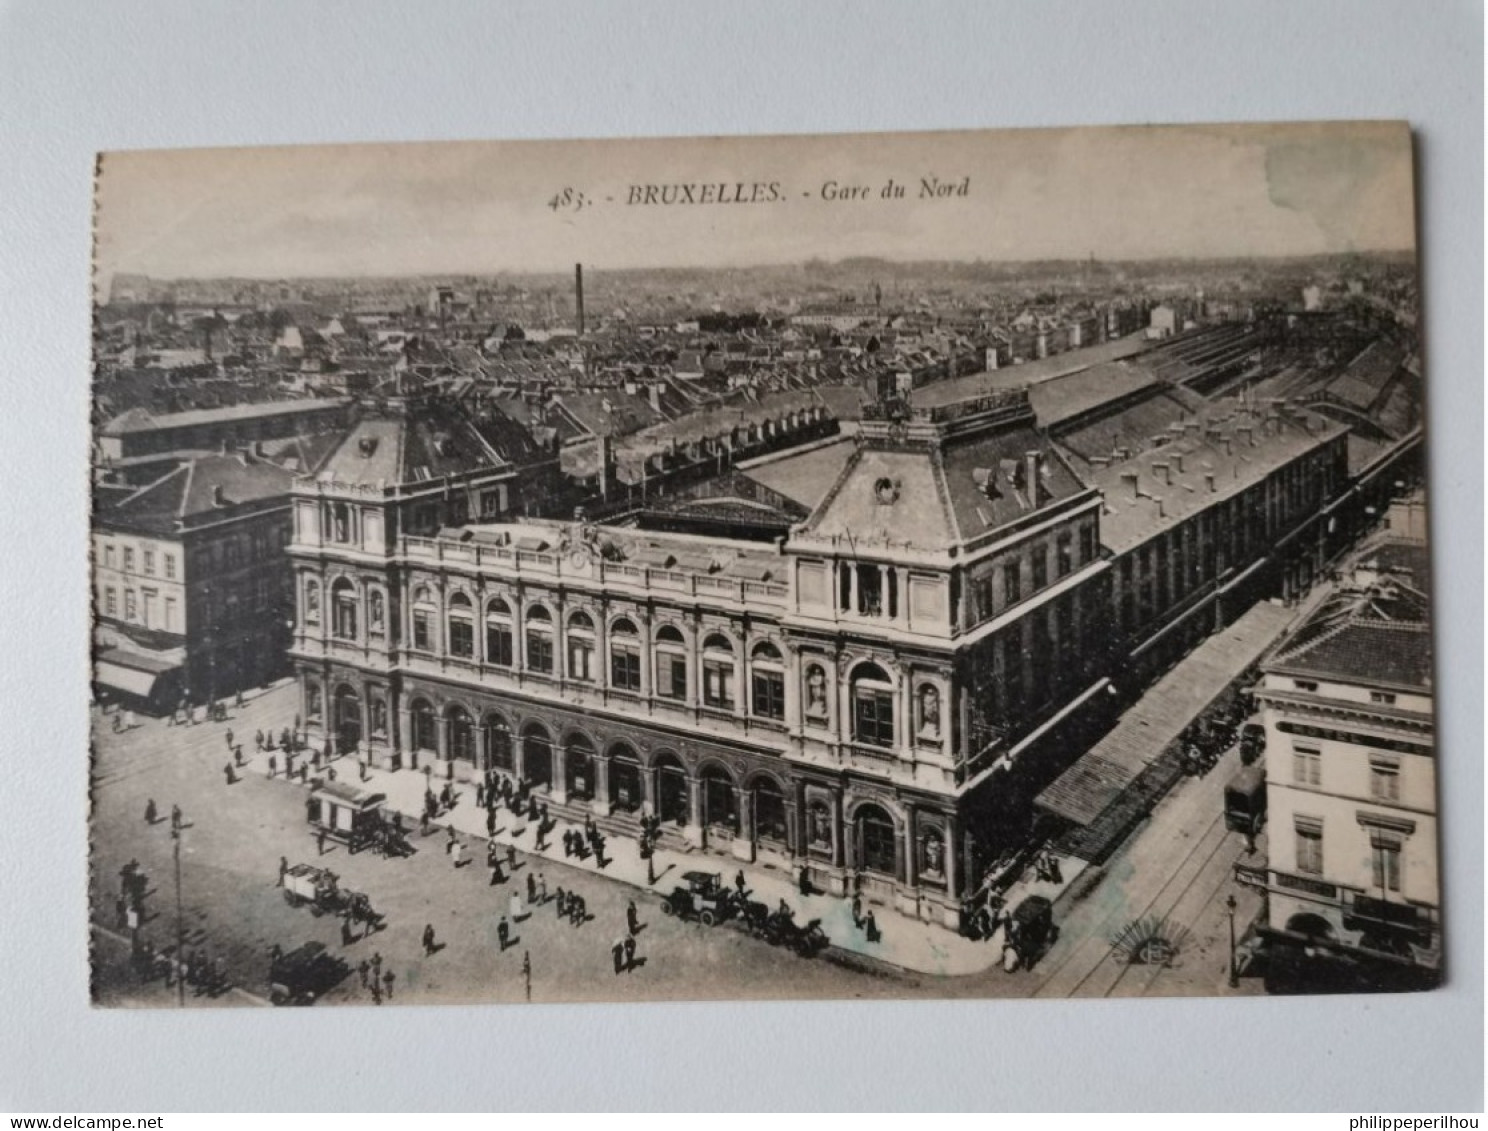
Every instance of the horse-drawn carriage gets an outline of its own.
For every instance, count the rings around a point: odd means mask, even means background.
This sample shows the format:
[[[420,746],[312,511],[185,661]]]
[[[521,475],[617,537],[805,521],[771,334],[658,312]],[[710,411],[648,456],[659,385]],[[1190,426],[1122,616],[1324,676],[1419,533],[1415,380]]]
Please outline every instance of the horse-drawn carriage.
[[[382,922],[384,917],[374,910],[366,894],[339,886],[339,877],[328,869],[324,869],[301,863],[291,867],[285,872],[283,888],[285,901],[293,907],[308,906],[312,914],[318,917],[327,914],[348,916],[352,921],[376,929]]]
[[[735,896],[736,913],[744,926],[751,934],[773,945],[788,948],[801,957],[812,957],[830,945],[830,939],[822,928],[820,919],[813,919],[803,924],[798,924],[791,909],[783,905],[772,912],[765,903]]]

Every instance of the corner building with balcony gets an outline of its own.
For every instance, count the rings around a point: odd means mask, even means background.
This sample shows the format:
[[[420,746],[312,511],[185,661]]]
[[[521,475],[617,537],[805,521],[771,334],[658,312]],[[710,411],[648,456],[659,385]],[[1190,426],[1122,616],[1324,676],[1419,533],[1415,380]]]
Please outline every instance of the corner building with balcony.
[[[1115,635],[1109,553],[1101,543],[1102,499],[1037,426],[1025,388],[931,410],[869,411],[856,439],[805,455],[819,482],[809,516],[770,541],[500,515],[421,531],[396,517],[404,486],[355,484],[360,442],[355,432],[321,475],[296,487],[294,546],[300,607],[294,649],[308,726],[379,763],[465,780],[493,767],[532,781],[559,812],[590,813],[616,831],[633,832],[643,811],[660,815],[668,835],[734,859],[808,870],[817,887],[845,894],[860,875],[865,891],[907,914],[953,928],[1001,833],[1013,844],[1027,831],[1032,793],[1069,759],[1036,743],[1038,734],[1089,699],[1124,653]]]

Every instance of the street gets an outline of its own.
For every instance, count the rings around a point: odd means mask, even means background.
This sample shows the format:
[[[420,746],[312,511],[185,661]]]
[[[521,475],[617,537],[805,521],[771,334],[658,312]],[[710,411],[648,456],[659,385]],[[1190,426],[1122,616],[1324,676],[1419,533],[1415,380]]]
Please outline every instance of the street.
[[[344,977],[322,996],[326,1003],[374,1003],[355,968],[376,954],[394,975],[392,1003],[519,1002],[528,998],[522,959],[530,958],[532,1001],[794,998],[1106,996],[1226,993],[1227,926],[1223,902],[1240,839],[1224,830],[1218,801],[1229,760],[1202,779],[1184,782],[1097,876],[1082,876],[1059,907],[1060,938],[1033,970],[1008,974],[983,943],[977,973],[935,977],[835,950],[811,960],[772,947],[732,922],[710,928],[661,914],[659,892],[669,889],[666,875],[651,892],[580,867],[518,851],[515,880],[490,886],[482,839],[465,835],[467,866],[455,868],[444,850],[445,830],[412,836],[417,852],[400,860],[327,842],[323,857],[305,823],[305,788],[248,768],[226,784],[227,730],[250,748],[256,728],[282,729],[292,718],[293,689],[282,687],[256,694],[224,722],[172,727],[166,720],[142,718],[135,729],[119,734],[96,712],[91,891],[96,959],[94,998],[102,1005],[169,1005],[178,999],[162,982],[143,983],[129,965],[127,934],[114,920],[119,870],[134,858],[149,879],[142,934],[159,950],[174,944],[177,928],[169,808],[182,807],[182,927],[186,946],[223,960],[233,990],[215,997],[187,989],[188,1004],[243,1005],[267,1001],[269,948],[318,943],[346,964]],[[342,946],[339,919],[288,905],[277,881],[280,857],[332,869],[346,888],[366,892],[386,921],[383,929]],[[1162,919],[1183,937],[1172,965],[1128,965],[1117,955],[1116,938],[1135,919]],[[535,869],[545,882],[550,902],[527,910],[502,951],[496,929],[514,889],[525,894],[527,874]],[[616,975],[610,947],[626,934],[626,907],[634,898],[641,922],[634,968]],[[823,916],[835,943],[853,930],[842,901],[819,896],[804,902],[803,915]],[[584,897],[589,917],[580,927],[558,917],[552,897],[560,887]],[[931,951],[972,945],[938,928],[895,919],[892,930],[919,930]],[[1254,912],[1254,894],[1240,888],[1242,923]],[[697,864],[732,875],[728,861],[708,857]],[[426,956],[421,936],[431,925],[439,949]],[[143,818],[152,798],[162,818],[152,827]]]

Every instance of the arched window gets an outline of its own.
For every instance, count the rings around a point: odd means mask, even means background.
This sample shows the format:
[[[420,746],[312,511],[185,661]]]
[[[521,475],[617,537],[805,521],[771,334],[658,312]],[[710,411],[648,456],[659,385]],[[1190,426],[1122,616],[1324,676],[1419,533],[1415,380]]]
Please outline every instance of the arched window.
[[[334,583],[331,590],[333,625],[332,632],[336,638],[344,640],[357,640],[358,607],[359,601],[355,586],[348,579],[342,578]]]
[[[735,659],[730,641],[721,634],[713,634],[705,639],[703,649],[703,701],[708,706],[723,710],[732,710],[735,704],[734,687]]]
[[[852,675],[853,721],[853,737],[856,742],[879,747],[892,748],[895,744],[894,685],[887,673],[875,663],[864,663],[855,668]]]
[[[554,634],[551,614],[543,606],[534,606],[527,611],[525,632],[526,666],[528,670],[542,674],[552,674],[554,666]]]
[[[655,636],[656,694],[664,698],[682,701],[687,699],[688,692],[688,666],[685,639],[675,626],[665,625],[657,629]]]
[[[567,643],[567,674],[569,679],[590,682],[594,680],[595,633],[593,620],[587,612],[577,611],[570,615],[568,622]]]
[[[433,627],[436,614],[430,590],[427,586],[420,586],[415,589],[411,614],[412,636],[411,644],[414,649],[427,652],[433,650]]]
[[[486,646],[485,659],[487,664],[510,668],[514,661],[514,633],[511,609],[505,600],[498,597],[487,602],[485,617]]]
[[[446,712],[449,746],[447,756],[452,760],[462,760],[473,764],[476,760],[475,730],[472,718],[464,708],[458,705],[451,705]]]
[[[320,623],[320,584],[318,580],[312,577],[305,580],[304,589],[304,618],[307,623]]]
[[[410,739],[414,749],[433,752],[437,750],[437,721],[434,709],[427,700],[417,699],[410,706],[411,734]]]
[[[637,692],[641,691],[641,662],[639,634],[635,625],[629,618],[621,617],[613,622],[610,629],[610,670],[612,687],[621,690]]]
[[[751,656],[752,713],[758,717],[782,721],[785,714],[785,680],[783,660],[779,649],[769,642],[763,642],[755,646]]]
[[[788,837],[784,797],[779,787],[770,777],[758,777],[753,784],[754,822],[757,837],[762,840],[774,842],[782,846],[786,844]]]
[[[368,606],[368,629],[370,634],[380,636],[385,633],[386,621],[386,599],[384,593],[379,589],[373,589],[369,591]]]
[[[593,799],[595,786],[595,750],[589,739],[581,734],[571,734],[565,742],[564,757],[565,786],[570,800],[589,801]]]
[[[890,816],[880,806],[869,804],[860,807],[855,816],[855,821],[860,865],[864,870],[892,877],[896,875],[896,843],[895,826]]]
[[[461,592],[455,592],[449,596],[447,622],[447,645],[450,656],[465,659],[474,659],[474,627],[472,605],[468,596]]]
[[[700,773],[700,792],[703,811],[702,815],[705,826],[721,829],[737,835],[739,827],[739,817],[733,782],[726,771],[718,766],[709,766]]]
[[[643,792],[640,761],[633,748],[623,742],[614,744],[609,751],[609,791],[611,802],[617,811],[635,813],[641,808]]]
[[[512,735],[507,720],[500,714],[493,711],[485,716],[482,723],[483,738],[485,750],[485,768],[512,771],[514,766]]]

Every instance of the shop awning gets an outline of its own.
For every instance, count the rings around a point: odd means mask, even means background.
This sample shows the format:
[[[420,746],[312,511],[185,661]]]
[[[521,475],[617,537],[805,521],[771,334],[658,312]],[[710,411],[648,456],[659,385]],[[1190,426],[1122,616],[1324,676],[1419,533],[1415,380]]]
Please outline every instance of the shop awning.
[[[161,678],[177,670],[179,666],[143,657],[133,657],[117,651],[110,651],[99,656],[95,662],[94,677],[95,682],[144,699],[149,699]]]

